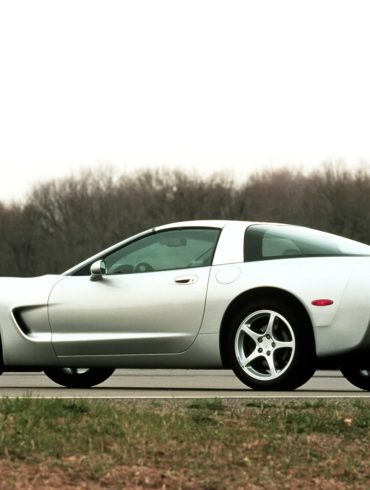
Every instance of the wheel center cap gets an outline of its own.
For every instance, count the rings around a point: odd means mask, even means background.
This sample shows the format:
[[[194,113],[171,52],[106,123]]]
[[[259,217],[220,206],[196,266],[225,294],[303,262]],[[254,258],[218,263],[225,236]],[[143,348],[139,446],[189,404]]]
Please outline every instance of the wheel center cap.
[[[262,339],[261,346],[264,350],[271,350],[272,348],[272,339],[267,339],[267,337],[263,337]]]

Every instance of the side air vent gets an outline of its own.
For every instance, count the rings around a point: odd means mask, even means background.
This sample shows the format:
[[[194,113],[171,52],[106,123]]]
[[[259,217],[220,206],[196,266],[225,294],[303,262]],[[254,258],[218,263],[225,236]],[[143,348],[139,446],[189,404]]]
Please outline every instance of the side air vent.
[[[23,308],[15,308],[13,311],[13,316],[20,329],[25,335],[29,335],[31,334],[31,330],[26,323],[26,322],[24,318],[24,312],[31,309],[34,309],[34,307],[28,307]]]

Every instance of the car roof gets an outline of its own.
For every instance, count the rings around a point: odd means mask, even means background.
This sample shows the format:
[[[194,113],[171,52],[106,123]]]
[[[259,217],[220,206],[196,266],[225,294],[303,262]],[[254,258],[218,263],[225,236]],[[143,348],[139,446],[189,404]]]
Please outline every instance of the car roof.
[[[159,226],[154,228],[157,231],[171,228],[194,227],[212,227],[221,228],[225,227],[228,223],[239,223],[247,226],[258,222],[247,221],[229,220],[192,220],[188,221],[177,222]]]

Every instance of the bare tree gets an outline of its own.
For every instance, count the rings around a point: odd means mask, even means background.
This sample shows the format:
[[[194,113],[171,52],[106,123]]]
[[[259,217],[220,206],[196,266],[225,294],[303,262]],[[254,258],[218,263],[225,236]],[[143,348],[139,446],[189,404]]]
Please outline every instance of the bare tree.
[[[139,173],[116,175],[110,170],[105,168],[95,171],[88,171],[62,179],[49,181],[35,186],[24,202],[10,205],[0,204],[1,254],[0,275],[24,276],[60,272],[111,244],[140,231],[165,223],[185,220],[204,219],[234,219],[282,222],[304,225],[339,234],[370,243],[370,173],[363,169],[352,173],[337,165],[328,165],[320,170],[308,174],[283,168],[277,170],[258,172],[241,182],[235,182],[223,174],[215,174],[207,178],[181,171],[147,170]]]

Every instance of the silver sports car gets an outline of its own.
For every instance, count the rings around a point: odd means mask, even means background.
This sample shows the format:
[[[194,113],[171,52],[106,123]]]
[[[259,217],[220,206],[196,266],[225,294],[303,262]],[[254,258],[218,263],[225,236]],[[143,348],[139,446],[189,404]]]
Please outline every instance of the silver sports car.
[[[249,387],[261,390],[295,389],[305,383],[320,365],[340,368],[347,379],[360,388],[370,390],[370,246],[361,243],[303,227],[257,222],[225,221],[194,221],[166,225],[146,231],[123,241],[82,262],[61,275],[49,275],[33,278],[0,278],[0,367],[2,371],[43,371],[55,382],[68,387],[89,387],[102,382],[110,376],[115,368],[231,368],[239,379]]]

